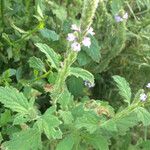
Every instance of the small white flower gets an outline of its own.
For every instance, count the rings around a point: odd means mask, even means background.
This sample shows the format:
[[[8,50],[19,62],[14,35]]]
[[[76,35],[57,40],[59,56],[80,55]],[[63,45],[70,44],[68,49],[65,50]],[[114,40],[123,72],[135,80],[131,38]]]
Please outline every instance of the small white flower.
[[[88,37],[84,37],[83,41],[82,42],[83,45],[88,47],[89,49],[91,45],[91,39]]]
[[[75,24],[74,23],[71,27],[72,30],[80,32],[80,28]]]
[[[73,33],[69,33],[67,39],[67,40],[71,42],[75,40],[76,38],[76,37]]]
[[[84,85],[90,88],[92,88],[96,85],[95,84],[90,82],[86,80],[84,81]]]
[[[93,36],[94,34],[95,36],[95,32],[94,32],[92,27],[90,27],[87,32],[89,34]]]
[[[150,88],[150,83],[148,83],[146,87],[149,88]]]
[[[73,51],[79,52],[81,49],[81,45],[77,42],[73,42],[75,43],[72,43],[71,47]]]
[[[128,19],[128,13],[127,12],[123,15],[123,19]]]
[[[140,100],[144,102],[145,100],[146,102],[147,96],[145,93],[143,93],[141,94],[140,95]]]

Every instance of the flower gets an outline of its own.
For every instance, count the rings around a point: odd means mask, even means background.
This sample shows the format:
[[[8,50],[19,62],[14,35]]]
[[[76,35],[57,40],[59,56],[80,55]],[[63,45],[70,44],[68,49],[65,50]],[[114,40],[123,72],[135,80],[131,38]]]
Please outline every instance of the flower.
[[[148,83],[146,87],[149,88],[150,88],[150,83]]]
[[[83,41],[82,42],[83,45],[88,47],[89,49],[91,44],[91,39],[88,37],[84,37]]]
[[[128,13],[127,12],[123,15],[123,19],[128,19]]]
[[[80,32],[80,26],[79,28],[76,24],[72,24],[74,25],[71,25],[71,28],[72,30]]]
[[[90,88],[94,87],[95,85],[95,84],[90,82],[86,80],[84,81],[84,85]]]
[[[95,36],[95,32],[93,32],[93,29],[94,28],[90,27],[87,32],[89,34],[93,36],[94,34]]]
[[[68,42],[69,40],[70,42],[75,40],[76,38],[76,37],[73,33],[69,33],[67,38]]]
[[[146,102],[147,96],[145,93],[143,93],[141,94],[140,95],[140,100],[144,102],[145,100]]]
[[[115,15],[115,18],[116,22],[122,22],[123,21],[123,17],[122,19],[119,15]]]
[[[73,43],[72,43],[71,47],[73,51],[79,52],[81,50],[81,46],[80,43],[76,42],[75,42]]]

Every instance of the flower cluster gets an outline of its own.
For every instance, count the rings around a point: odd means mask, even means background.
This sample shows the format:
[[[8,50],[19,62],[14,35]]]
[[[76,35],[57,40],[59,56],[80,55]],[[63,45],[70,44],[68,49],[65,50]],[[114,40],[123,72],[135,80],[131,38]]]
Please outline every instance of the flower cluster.
[[[140,94],[140,100],[144,102],[145,101],[146,101],[148,97],[145,93],[141,93],[143,94]],[[146,87],[150,89],[150,84],[149,82],[146,86]]]
[[[123,22],[123,21],[128,19],[128,13],[127,12],[122,16],[121,16],[117,14],[115,16],[115,21],[118,22]]]
[[[73,33],[69,33],[67,37],[67,39],[69,42],[73,42],[71,44],[71,49],[74,51],[79,52],[81,50],[81,46],[83,45],[89,48],[90,48],[91,44],[91,39],[88,37],[84,37],[82,41],[80,42],[78,38],[78,35],[81,31],[80,27],[76,26],[78,25],[73,24],[71,27],[71,30],[75,31]],[[87,34],[92,35],[92,36],[95,35],[95,34],[92,27],[91,27],[87,30]]]
[[[95,84],[90,82],[86,80],[84,81],[84,85],[90,88],[94,87],[95,85]]]

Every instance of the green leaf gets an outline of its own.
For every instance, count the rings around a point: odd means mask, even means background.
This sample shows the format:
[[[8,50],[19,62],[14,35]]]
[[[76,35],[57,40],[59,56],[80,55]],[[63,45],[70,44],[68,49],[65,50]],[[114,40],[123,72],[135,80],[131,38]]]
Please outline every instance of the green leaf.
[[[5,79],[10,77],[16,74],[16,70],[11,68],[9,69],[7,69],[7,70],[3,72],[2,76],[4,77],[2,78],[6,78]]]
[[[73,102],[73,97],[70,92],[66,89],[60,94],[60,95],[58,99],[58,102],[61,106],[61,108],[66,109],[69,107],[67,106]]]
[[[58,69],[59,67],[59,55],[57,53],[56,54],[54,50],[47,45],[45,44],[39,43],[34,44],[39,48],[39,50],[45,54],[48,60],[51,64],[53,68]]]
[[[138,124],[138,121],[137,116],[135,112],[134,112],[130,113],[130,114],[120,118],[115,121],[116,125],[117,125],[118,133],[118,134],[123,135],[127,134],[126,133],[126,131],[127,131],[132,127]]]
[[[48,109],[47,110],[41,118],[39,118],[36,124],[37,124],[40,131],[43,132],[44,132],[48,139],[54,138],[52,139],[58,139],[62,138],[62,133],[59,128],[59,126],[61,123],[61,122],[54,114],[55,110],[54,107],[52,107]]]
[[[41,35],[45,38],[49,40],[56,41],[60,40],[59,39],[59,35],[54,31],[50,30],[46,28],[47,29],[44,29],[40,30]]]
[[[73,75],[77,77],[78,78],[79,77],[83,79],[84,80],[88,81],[93,84],[94,84],[94,76],[88,71],[81,68],[75,68],[71,67],[70,66],[69,75]]]
[[[54,14],[55,14],[57,18],[61,20],[63,23],[67,17],[67,12],[65,8],[62,6],[58,5],[53,9],[52,10]]]
[[[59,113],[60,113],[60,117],[61,117],[64,123],[64,124],[68,124],[68,125],[72,123],[73,121],[74,120],[72,115],[70,111],[64,111],[60,110]]]
[[[101,57],[100,50],[101,49],[99,45],[97,40],[93,37],[91,35],[91,44],[90,48],[84,47],[83,48],[83,49],[87,54],[88,55],[92,58],[92,60],[98,63],[99,62]]]
[[[67,81],[67,86],[69,91],[72,95],[76,97],[80,97],[84,95],[84,91],[85,85],[84,87],[83,80],[81,78],[77,78],[74,76],[72,76],[68,78]]]
[[[23,150],[37,150],[41,149],[42,145],[41,140],[41,136],[40,132],[36,129],[28,129],[23,131],[22,131],[14,134],[12,139],[9,141],[3,143],[2,145],[2,149],[13,150],[18,150],[16,149]]]
[[[0,127],[5,125],[9,122],[10,122],[12,118],[11,119],[11,114],[10,110],[7,110],[6,108],[5,112],[0,114]]]
[[[42,71],[46,72],[45,66],[41,59],[34,56],[32,57],[30,57],[29,62],[30,67],[38,70],[38,71]]]
[[[131,96],[131,90],[128,82],[122,77],[116,75],[114,76],[113,77],[113,78],[116,83],[119,90],[119,94],[123,97],[125,102],[129,104],[130,104]]]
[[[150,113],[145,109],[141,107],[137,107],[135,111],[137,115],[138,120],[142,122],[144,126],[146,126],[150,125]]]
[[[24,116],[21,114],[16,114],[14,118],[13,125],[19,125],[24,123],[30,120],[29,119],[29,118],[25,116]]]
[[[77,119],[75,122],[75,124],[76,128],[81,129],[81,128],[85,128],[89,133],[93,133],[94,132],[99,128],[99,124],[100,118],[92,111],[86,111],[88,112],[84,112],[83,116],[78,118]]]
[[[68,135],[68,136],[64,138],[64,139],[59,142],[56,148],[56,150],[72,150],[73,148],[74,143],[74,139],[72,135]]]
[[[14,88],[10,87],[0,87],[0,102],[4,104],[4,106],[11,109],[12,111],[24,114],[28,114],[32,112],[31,111],[33,107],[33,105],[32,107],[26,98],[23,94],[24,93],[22,93],[18,91]]]
[[[80,51],[78,55],[77,60],[80,66],[83,66],[88,64],[89,62],[90,64],[91,59],[84,51]]]
[[[86,140],[86,142],[87,142],[95,148],[95,149],[100,150],[109,150],[108,143],[107,139],[105,137],[98,134],[92,134],[88,136]]]

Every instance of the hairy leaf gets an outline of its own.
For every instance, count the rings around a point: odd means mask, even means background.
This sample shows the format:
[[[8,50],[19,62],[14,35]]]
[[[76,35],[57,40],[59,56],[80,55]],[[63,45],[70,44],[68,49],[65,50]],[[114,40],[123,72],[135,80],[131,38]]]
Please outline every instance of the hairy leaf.
[[[59,55],[51,48],[47,45],[45,44],[39,43],[34,44],[39,48],[39,50],[45,54],[48,60],[51,64],[53,68],[58,69],[59,67]]]
[[[136,108],[135,112],[136,112],[138,120],[139,121],[141,121],[142,122],[144,126],[146,126],[150,125],[150,113],[145,109],[141,107],[137,107],[139,108]]]
[[[83,48],[83,49],[87,54],[88,55],[92,58],[92,60],[98,63],[99,62],[101,57],[100,50],[101,49],[99,45],[97,40],[93,37],[91,37],[91,44],[90,48],[84,47]]]
[[[56,148],[56,150],[72,150],[74,143],[74,139],[72,135],[68,135],[68,136],[61,140],[58,144]]]
[[[59,39],[59,35],[54,31],[50,30],[46,28],[47,29],[42,29],[40,32],[43,37],[49,40],[56,41],[60,40]]]
[[[46,72],[45,66],[41,59],[34,56],[32,57],[30,57],[29,62],[30,67],[38,70],[38,71],[42,71]]]
[[[29,114],[29,112],[33,107],[28,101],[21,91],[19,94],[19,90],[18,92],[15,88],[9,87],[0,87],[0,102],[4,104],[4,106],[11,109],[12,111],[24,114]]]
[[[119,90],[119,94],[124,98],[124,101],[128,103],[129,104],[130,104],[131,96],[131,90],[129,86],[129,83],[122,77],[116,75],[114,76],[113,77],[113,78],[116,83]]]
[[[91,73],[86,70],[79,68],[75,68],[71,67],[69,73],[70,75],[74,75],[74,76],[82,78],[84,80],[86,80],[93,84],[94,82],[94,77]]]
[[[14,134],[11,140],[3,143],[2,148],[2,150],[18,150],[16,149],[23,150],[40,150],[42,146],[41,140],[41,136],[40,132],[36,129],[29,129],[22,131]]]
[[[57,139],[58,139],[62,137],[62,133],[59,128],[59,126],[61,123],[61,121],[53,114],[55,110],[53,106],[52,108],[50,108],[45,112],[43,116],[40,117],[42,118],[39,118],[37,122],[38,127],[42,133],[43,131],[47,137],[47,138],[52,139],[50,138]]]

